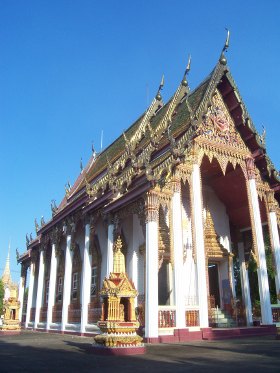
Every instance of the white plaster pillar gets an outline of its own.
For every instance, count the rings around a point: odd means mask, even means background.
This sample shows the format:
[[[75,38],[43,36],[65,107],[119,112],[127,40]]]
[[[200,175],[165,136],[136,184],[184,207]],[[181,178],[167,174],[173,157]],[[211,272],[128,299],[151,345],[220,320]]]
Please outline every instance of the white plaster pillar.
[[[19,320],[21,323],[22,319],[22,315],[24,298],[25,287],[26,283],[27,271],[25,265],[26,264],[21,263],[21,275],[19,285],[19,291],[18,300],[20,303],[19,316]]]
[[[47,316],[47,325],[46,329],[50,331],[50,326],[52,322],[53,307],[55,303],[55,292],[56,288],[57,270],[57,261],[56,248],[56,244],[52,243],[51,262],[50,270],[49,289],[48,303]]]
[[[40,321],[40,313],[43,301],[44,291],[44,284],[45,264],[45,252],[44,250],[40,250],[39,264],[38,281],[37,291],[36,304],[35,317],[35,321],[34,328],[37,328]]]
[[[204,239],[203,217],[202,190],[200,168],[198,164],[193,164],[193,171],[191,177],[191,182],[192,214],[194,221],[192,222],[193,226],[193,230],[194,242],[196,251],[197,273],[198,294],[199,312],[200,327],[209,327],[208,312],[208,304],[207,281],[205,250]]]
[[[27,307],[26,316],[26,320],[25,327],[28,328],[28,325],[30,321],[30,312],[32,307],[33,297],[34,282],[35,276],[35,262],[33,261],[31,261],[30,270],[29,280],[28,293]]]
[[[145,301],[145,337],[147,341],[158,338],[158,197],[156,193],[152,191],[147,193],[146,200],[146,278]]]
[[[269,287],[267,271],[265,252],[262,227],[261,220],[258,197],[255,180],[254,178],[250,178],[248,182],[249,196],[251,206],[252,210],[252,225],[253,223],[252,231],[255,236],[255,241],[257,252],[256,254],[258,258],[258,268],[257,272],[258,276],[258,281],[260,297],[262,320],[262,324],[272,324],[272,313],[271,308]]]
[[[239,242],[238,245],[238,251],[239,259],[240,271],[241,283],[242,293],[243,303],[245,307],[246,319],[247,326],[251,326],[253,322],[252,315],[252,309],[250,291],[250,287],[249,280],[248,271],[246,267],[244,251],[244,246],[243,242]]]
[[[272,251],[274,255],[274,260],[276,268],[275,282],[277,295],[280,294],[280,246],[278,228],[277,221],[277,217],[275,211],[270,211],[269,214],[269,219],[271,234],[271,241]],[[279,304],[280,300],[278,300]]]
[[[61,330],[65,332],[66,325],[68,321],[68,309],[70,302],[71,297],[72,275],[72,261],[73,253],[71,250],[71,235],[67,235],[66,243],[65,262],[64,284],[63,289],[63,302],[62,313]]]
[[[140,227],[139,228],[138,216],[134,214],[133,215],[133,245],[132,264],[132,270],[131,277],[137,291],[138,289],[138,279],[139,281],[138,272],[138,250],[139,246],[138,231]],[[138,305],[138,299],[136,296],[134,304],[136,308]]]
[[[106,277],[108,278],[110,274],[113,270],[113,245],[114,243],[113,238],[114,228],[114,224],[109,224],[108,227],[107,247],[107,253],[106,272]]]
[[[186,328],[185,309],[185,298],[184,294],[183,281],[183,241],[182,218],[181,195],[181,189],[180,180],[174,180],[172,183],[173,190],[172,203],[172,219],[173,237],[174,259],[174,276],[175,294],[176,316],[176,328],[181,329]]]
[[[82,281],[83,286],[81,290],[81,333],[86,333],[86,326],[88,322],[88,306],[90,302],[91,275],[91,263],[89,250],[90,238],[90,224],[86,224],[85,229],[85,243],[83,255]]]

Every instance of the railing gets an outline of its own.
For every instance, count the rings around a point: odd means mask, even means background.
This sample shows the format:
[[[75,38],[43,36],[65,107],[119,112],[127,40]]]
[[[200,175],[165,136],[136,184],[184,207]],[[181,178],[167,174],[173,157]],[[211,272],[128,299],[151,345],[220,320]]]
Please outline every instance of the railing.
[[[175,327],[176,325],[176,311],[174,308],[174,306],[159,306],[158,317],[158,327],[161,328],[168,328]]]
[[[277,305],[271,305],[272,311],[273,323],[280,323],[280,304],[275,304]]]
[[[192,326],[199,326],[199,310],[187,310],[185,311],[186,325],[187,327]]]

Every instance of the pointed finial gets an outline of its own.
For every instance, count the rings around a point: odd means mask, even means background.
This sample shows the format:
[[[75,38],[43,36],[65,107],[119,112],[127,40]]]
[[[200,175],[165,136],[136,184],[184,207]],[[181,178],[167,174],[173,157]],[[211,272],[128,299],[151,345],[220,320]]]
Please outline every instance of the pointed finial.
[[[162,75],[161,83],[160,83],[156,97],[157,102],[158,101],[161,101],[162,97],[160,92],[163,88],[164,84],[164,75]]]
[[[223,48],[222,51],[219,61],[222,65],[226,65],[227,63],[227,62],[224,52],[226,52],[229,47],[230,31],[226,28],[225,28],[227,32],[227,35],[225,43]]]
[[[36,218],[35,217],[35,222],[34,220],[35,226],[35,232],[38,233],[39,227],[39,225]]]
[[[92,154],[94,160],[96,157],[96,153],[93,142],[92,143]]]
[[[191,56],[189,53],[189,56],[188,63],[186,68],[185,75],[189,75],[188,74],[191,68]]]
[[[80,168],[81,172],[83,172],[83,168],[82,157],[80,159]]]
[[[191,64],[191,55],[189,55],[187,66],[185,71],[184,74],[181,84],[186,87],[188,86],[187,77],[188,74],[190,70]]]
[[[230,32],[227,28],[224,29],[227,31],[227,35],[225,43],[223,49],[223,51],[226,51],[229,47]]]

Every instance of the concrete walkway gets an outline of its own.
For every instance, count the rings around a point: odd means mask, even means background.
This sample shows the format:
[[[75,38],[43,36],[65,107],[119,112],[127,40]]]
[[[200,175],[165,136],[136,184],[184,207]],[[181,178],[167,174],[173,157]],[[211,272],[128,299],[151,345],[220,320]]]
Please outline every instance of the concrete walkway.
[[[79,373],[86,372],[108,372],[112,373],[163,372],[222,372],[226,373],[233,372],[237,373],[246,372],[280,372],[280,341],[271,336],[225,340],[221,341],[204,341],[175,344],[167,344],[147,345],[147,351],[146,355],[117,357],[113,356],[95,356],[89,351],[93,339],[88,337],[81,337],[68,335],[50,334],[28,331],[23,331],[19,336],[0,336],[0,372],[75,372]]]

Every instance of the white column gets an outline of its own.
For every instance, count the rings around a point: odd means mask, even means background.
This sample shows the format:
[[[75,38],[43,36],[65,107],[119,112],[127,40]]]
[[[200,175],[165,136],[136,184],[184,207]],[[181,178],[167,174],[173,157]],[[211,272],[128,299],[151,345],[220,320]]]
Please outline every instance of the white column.
[[[37,291],[36,304],[35,319],[35,323],[34,327],[37,328],[40,321],[40,313],[43,301],[44,291],[44,282],[45,264],[44,260],[45,252],[42,250],[40,250],[39,266],[38,281]]]
[[[106,272],[106,277],[109,277],[110,274],[113,270],[113,238],[114,226],[113,224],[109,224],[108,226],[108,230],[107,247],[107,253]]]
[[[251,178],[248,182],[249,192],[249,197],[251,200],[251,204],[253,216],[253,221],[254,227],[253,232],[255,232],[255,237],[258,259],[259,264],[257,272],[258,276],[258,281],[260,297],[262,320],[262,324],[272,324],[272,313],[271,308],[269,287],[267,271],[265,252],[261,219],[259,206],[258,195],[257,193],[255,179]]]
[[[148,340],[154,338],[158,338],[158,198],[156,194],[152,192],[147,193],[146,210],[146,278],[145,301],[145,336]]]
[[[185,311],[185,300],[183,288],[183,251],[182,220],[181,197],[180,185],[180,181],[174,179],[173,184],[172,211],[172,219],[173,237],[174,259],[174,277],[175,293],[176,315],[176,328],[181,329],[186,328]]]
[[[90,302],[90,298],[91,276],[91,264],[89,251],[90,235],[90,224],[86,224],[85,229],[85,243],[83,255],[82,282],[83,286],[81,290],[81,333],[85,333],[86,329],[86,326],[88,322],[88,306]]]
[[[61,330],[65,332],[66,325],[68,321],[68,309],[70,302],[71,295],[72,275],[72,258],[73,254],[71,250],[71,235],[68,235],[66,244],[65,261],[64,285],[63,292],[63,300],[62,315]]]
[[[200,173],[200,169],[198,164],[194,164],[191,178],[192,200],[192,212],[194,220],[193,222],[193,231],[195,244],[197,265],[197,273],[198,293],[199,311],[200,327],[209,327],[208,312],[208,303],[207,286],[206,275],[207,277],[206,268],[205,252],[204,237],[203,220],[202,201],[202,189]]]
[[[242,293],[243,303],[245,307],[246,319],[247,326],[251,326],[253,321],[252,316],[252,309],[250,291],[250,287],[249,280],[248,271],[246,267],[244,252],[244,246],[243,242],[239,242],[238,245],[238,251],[239,259],[240,271],[241,283]]]
[[[28,325],[30,321],[30,313],[32,305],[33,297],[34,282],[35,274],[35,263],[31,261],[30,270],[29,280],[28,293],[27,309],[26,314],[26,322],[25,327],[28,328]]]
[[[136,289],[137,291],[138,289],[138,253],[139,243],[138,234],[139,226],[138,219],[137,215],[133,214],[133,245],[132,264],[132,270],[131,277]],[[138,305],[138,299],[136,296],[134,304],[136,308]]]
[[[57,271],[57,264],[56,245],[52,243],[51,262],[50,272],[49,287],[48,305],[47,314],[47,325],[46,329],[49,330],[52,322],[53,307],[55,303],[55,291],[56,287]]]
[[[26,268],[24,264],[21,264],[21,274],[19,286],[19,291],[18,300],[20,303],[19,315],[19,319],[20,323],[22,321],[22,317],[23,305],[25,288],[26,280]]]
[[[279,294],[280,290],[280,246],[278,229],[277,222],[277,218],[276,214],[273,210],[272,212],[269,212],[269,216],[271,232],[272,237],[271,240],[272,250],[274,254],[274,259],[276,267],[276,274],[275,278],[276,290],[277,295]],[[280,300],[277,301],[280,302]]]

